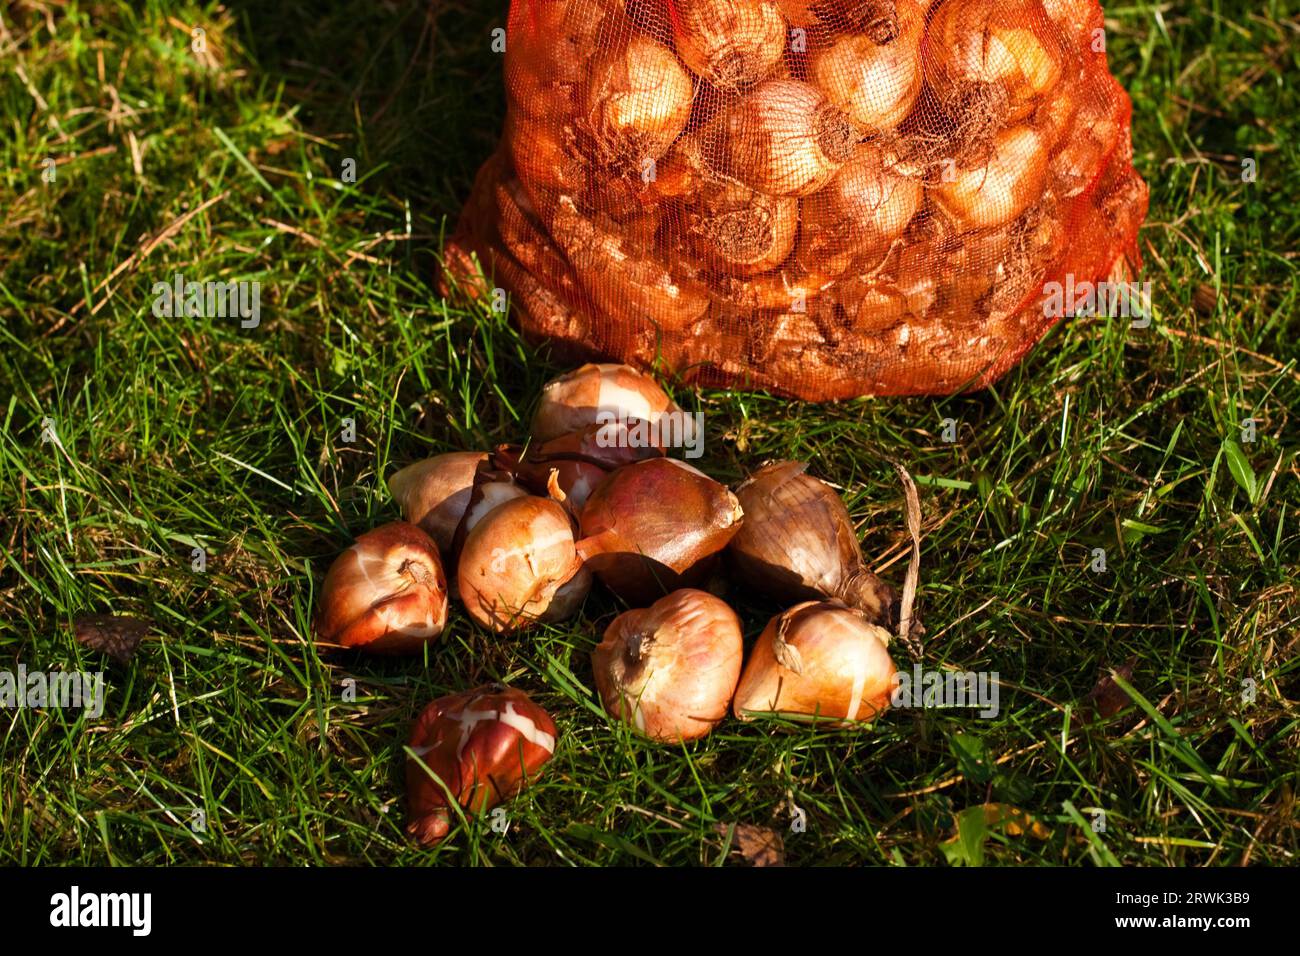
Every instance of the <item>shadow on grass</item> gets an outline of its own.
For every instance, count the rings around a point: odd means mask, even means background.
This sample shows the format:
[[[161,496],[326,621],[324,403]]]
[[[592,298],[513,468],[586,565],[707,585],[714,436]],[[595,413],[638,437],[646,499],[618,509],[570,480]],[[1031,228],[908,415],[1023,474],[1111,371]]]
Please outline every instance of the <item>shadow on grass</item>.
[[[484,4],[420,0],[349,0],[332,4],[270,0],[233,0],[230,4],[249,58],[271,87],[283,86],[281,99],[311,134],[339,146],[338,158],[355,157],[359,176],[382,165],[374,181],[376,189],[389,190],[425,205],[416,212],[433,217],[457,215],[476,171],[495,146],[505,112],[500,54],[491,51],[492,30],[505,24],[507,0]]]

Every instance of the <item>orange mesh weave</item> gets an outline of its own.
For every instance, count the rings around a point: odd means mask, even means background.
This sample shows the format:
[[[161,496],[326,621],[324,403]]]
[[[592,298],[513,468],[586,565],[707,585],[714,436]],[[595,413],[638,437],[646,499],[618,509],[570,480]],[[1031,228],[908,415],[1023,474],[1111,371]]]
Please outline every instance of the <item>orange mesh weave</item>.
[[[447,251],[445,280],[470,295],[504,287],[525,333],[571,359],[602,358],[670,372],[684,382],[768,390],[812,401],[864,395],[947,394],[988,384],[1013,366],[1060,317],[1044,308],[1048,282],[1096,282],[1137,261],[1136,233],[1146,213],[1147,189],[1132,165],[1129,98],[1107,70],[1101,8],[1091,0],[511,0],[506,37],[507,120],[499,149],[481,168]]]

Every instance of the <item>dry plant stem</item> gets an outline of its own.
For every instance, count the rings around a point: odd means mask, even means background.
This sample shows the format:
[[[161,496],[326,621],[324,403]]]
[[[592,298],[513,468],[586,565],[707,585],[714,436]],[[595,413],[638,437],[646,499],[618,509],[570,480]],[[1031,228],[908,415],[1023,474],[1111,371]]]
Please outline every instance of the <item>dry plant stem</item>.
[[[911,557],[905,579],[900,605],[898,636],[916,658],[921,656],[922,649],[919,639],[913,636],[913,608],[919,581],[921,557],[921,514],[918,491],[910,473],[901,463],[893,462],[893,466],[903,484],[906,500],[906,523],[911,542]],[[915,632],[919,635],[924,632],[924,628],[918,625]]]

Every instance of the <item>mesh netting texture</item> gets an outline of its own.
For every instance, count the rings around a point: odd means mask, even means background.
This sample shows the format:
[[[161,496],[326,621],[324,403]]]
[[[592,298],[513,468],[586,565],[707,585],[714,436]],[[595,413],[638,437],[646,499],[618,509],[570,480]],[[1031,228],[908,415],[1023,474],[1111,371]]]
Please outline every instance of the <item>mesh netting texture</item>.
[[[511,0],[504,66],[509,108],[500,147],[481,169],[446,254],[445,284],[473,296],[503,287],[528,338],[552,343],[562,359],[616,359],[699,384],[759,388],[812,401],[866,395],[945,394],[984,386],[1013,366],[1061,315],[1046,307],[1048,283],[1099,282],[1137,265],[1136,233],[1146,213],[1148,190],[1132,166],[1129,98],[1107,69],[1101,8],[1093,0]]]

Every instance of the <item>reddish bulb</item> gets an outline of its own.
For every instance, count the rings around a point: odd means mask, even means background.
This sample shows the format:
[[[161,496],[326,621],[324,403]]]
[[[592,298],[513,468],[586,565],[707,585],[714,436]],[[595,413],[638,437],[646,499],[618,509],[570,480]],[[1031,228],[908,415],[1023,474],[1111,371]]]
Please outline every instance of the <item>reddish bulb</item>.
[[[454,818],[448,794],[469,813],[482,812],[516,795],[554,755],[558,730],[548,713],[519,690],[495,684],[439,698],[427,706],[412,728],[408,744],[412,755],[407,760],[408,833],[421,844],[434,845],[447,836]]]
[[[322,644],[381,653],[413,653],[438,636],[445,627],[448,611],[447,584],[436,544],[424,531],[406,522],[392,522],[359,536],[332,564],[323,583],[315,626],[316,638]]]

